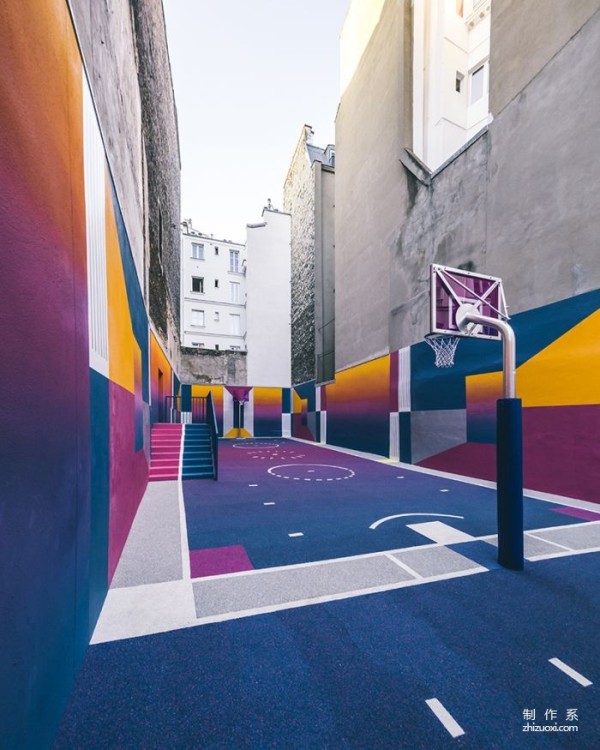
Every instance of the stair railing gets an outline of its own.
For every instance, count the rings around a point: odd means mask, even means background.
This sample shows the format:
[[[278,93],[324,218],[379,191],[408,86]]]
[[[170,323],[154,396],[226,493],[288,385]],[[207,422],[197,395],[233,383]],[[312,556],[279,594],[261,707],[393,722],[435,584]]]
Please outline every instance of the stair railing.
[[[213,479],[218,480],[218,426],[212,391],[210,391],[207,400],[207,417],[206,421],[209,426],[211,438],[211,445],[213,461]]]

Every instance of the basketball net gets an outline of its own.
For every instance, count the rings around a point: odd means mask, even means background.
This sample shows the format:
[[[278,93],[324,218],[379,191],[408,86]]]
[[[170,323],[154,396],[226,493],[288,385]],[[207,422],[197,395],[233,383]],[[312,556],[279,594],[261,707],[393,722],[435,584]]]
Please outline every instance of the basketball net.
[[[435,353],[435,366],[439,368],[447,368],[454,365],[454,356],[460,337],[447,334],[430,334],[425,337],[426,342],[431,346]]]

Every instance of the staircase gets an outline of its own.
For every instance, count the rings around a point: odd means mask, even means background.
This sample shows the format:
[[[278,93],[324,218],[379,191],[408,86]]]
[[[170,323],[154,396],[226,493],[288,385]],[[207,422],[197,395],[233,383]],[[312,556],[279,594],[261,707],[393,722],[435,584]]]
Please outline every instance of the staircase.
[[[151,463],[149,475],[149,481],[177,480],[179,475],[179,469],[180,453],[183,428],[181,424],[156,424],[152,427],[151,438]]]
[[[213,458],[212,453],[210,429],[209,425],[205,423],[198,424],[189,424],[185,425],[183,462],[182,475],[182,479],[205,478],[213,478],[214,474]]]

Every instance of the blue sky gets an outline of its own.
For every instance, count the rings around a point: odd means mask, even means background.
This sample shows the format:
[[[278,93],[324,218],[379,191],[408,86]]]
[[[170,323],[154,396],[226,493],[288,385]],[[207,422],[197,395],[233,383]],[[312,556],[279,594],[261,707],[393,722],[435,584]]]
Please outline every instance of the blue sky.
[[[179,124],[182,165],[182,218],[192,218],[196,228],[220,238],[244,241],[246,223],[258,220],[268,197],[281,209],[283,182],[303,124],[311,124],[315,132],[314,142],[321,146],[334,141],[334,123],[339,97],[339,37],[349,0],[164,0],[164,5]]]

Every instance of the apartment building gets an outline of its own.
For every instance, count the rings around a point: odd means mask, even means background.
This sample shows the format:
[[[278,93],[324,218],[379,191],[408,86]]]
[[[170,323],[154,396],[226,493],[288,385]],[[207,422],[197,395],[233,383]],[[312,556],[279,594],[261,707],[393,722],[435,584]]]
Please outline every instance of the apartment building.
[[[181,245],[181,341],[183,346],[218,351],[246,351],[246,250],[245,245],[222,239],[216,239],[193,228],[191,219],[182,222]]]

